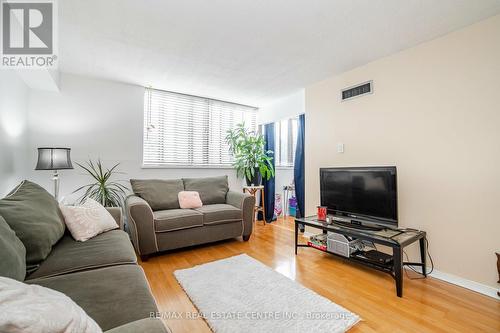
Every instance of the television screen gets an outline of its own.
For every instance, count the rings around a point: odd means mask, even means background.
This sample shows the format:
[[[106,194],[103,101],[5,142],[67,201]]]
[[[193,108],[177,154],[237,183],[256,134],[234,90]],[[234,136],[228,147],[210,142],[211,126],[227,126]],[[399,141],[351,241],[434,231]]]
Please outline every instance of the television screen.
[[[348,216],[357,217],[378,223],[397,225],[397,204],[396,167],[364,167],[360,168],[324,168],[320,169],[320,181],[321,205],[326,206],[330,214],[341,213]]]

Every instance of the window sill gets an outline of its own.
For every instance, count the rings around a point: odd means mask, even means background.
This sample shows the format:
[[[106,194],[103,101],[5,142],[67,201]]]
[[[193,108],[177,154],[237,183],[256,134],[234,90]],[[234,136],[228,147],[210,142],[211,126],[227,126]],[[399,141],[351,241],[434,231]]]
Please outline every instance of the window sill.
[[[207,165],[205,166],[201,165],[197,166],[189,165],[143,165],[142,164],[141,169],[226,169],[230,170],[231,169],[235,169],[235,168],[231,166],[219,165]]]
[[[208,165],[204,166],[200,165],[199,166],[187,165],[143,165],[142,164],[141,169],[226,169],[231,170],[231,169],[235,170],[236,169],[232,166],[220,165]],[[275,166],[276,171],[277,170],[292,170],[295,168],[292,166]]]
[[[280,170],[293,170],[294,168],[294,166],[275,166],[275,169]]]

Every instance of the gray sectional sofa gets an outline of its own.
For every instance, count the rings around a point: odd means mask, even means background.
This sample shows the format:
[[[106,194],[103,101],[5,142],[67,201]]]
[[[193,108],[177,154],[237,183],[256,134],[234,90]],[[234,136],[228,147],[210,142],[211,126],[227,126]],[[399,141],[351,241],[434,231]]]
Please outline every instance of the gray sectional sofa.
[[[247,242],[252,232],[255,200],[253,196],[229,190],[227,176],[220,177],[194,178],[165,180],[151,179],[146,180],[130,179],[134,195],[128,197],[126,201],[126,212],[128,216],[129,231],[134,245],[143,260],[147,260],[149,255],[163,251],[239,237]],[[185,191],[197,191],[200,195],[203,207],[194,209],[181,209],[178,200],[178,192]]]
[[[119,229],[106,232],[84,242],[76,242],[64,227],[64,222],[60,220],[58,205],[51,195],[34,183],[25,181],[0,202],[0,276],[7,277],[53,289],[65,294],[86,311],[104,331],[116,333],[141,332],[152,333],[170,332],[159,319],[150,319],[150,314],[158,311],[143,270],[137,263],[137,258],[127,233]],[[119,225],[122,225],[120,210],[110,209]]]

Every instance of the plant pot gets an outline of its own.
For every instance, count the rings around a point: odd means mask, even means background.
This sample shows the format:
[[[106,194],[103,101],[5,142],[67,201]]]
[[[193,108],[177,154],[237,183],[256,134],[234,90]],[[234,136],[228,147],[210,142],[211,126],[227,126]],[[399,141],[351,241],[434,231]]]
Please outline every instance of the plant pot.
[[[246,176],[245,179],[248,187],[249,186],[260,186],[262,183],[262,176],[260,173],[259,168],[255,168],[255,172],[253,177],[250,179],[249,180]]]

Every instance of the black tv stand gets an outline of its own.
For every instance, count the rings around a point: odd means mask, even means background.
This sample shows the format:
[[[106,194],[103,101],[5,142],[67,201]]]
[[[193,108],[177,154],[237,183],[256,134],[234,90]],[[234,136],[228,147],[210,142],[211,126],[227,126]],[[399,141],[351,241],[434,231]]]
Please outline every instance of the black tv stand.
[[[379,230],[369,230],[353,228],[349,222],[338,223],[339,221],[329,224],[318,220],[316,216],[295,219],[295,255],[299,247],[307,247],[314,248],[321,251],[326,252],[350,262],[354,262],[390,274],[395,280],[397,296],[402,297],[403,291],[403,269],[404,265],[417,266],[422,268],[423,275],[427,277],[426,265],[427,247],[425,231],[406,229],[391,229],[383,228]],[[385,254],[375,252],[369,253],[370,251],[359,253],[354,252],[348,257],[343,256],[325,249],[320,249],[312,244],[298,244],[299,225],[303,225],[313,227],[321,230],[325,233],[331,232],[343,235],[351,239],[359,239],[387,246],[392,248],[392,255],[388,254],[392,258],[387,258]],[[418,241],[420,248],[420,262],[403,262],[403,248]]]

